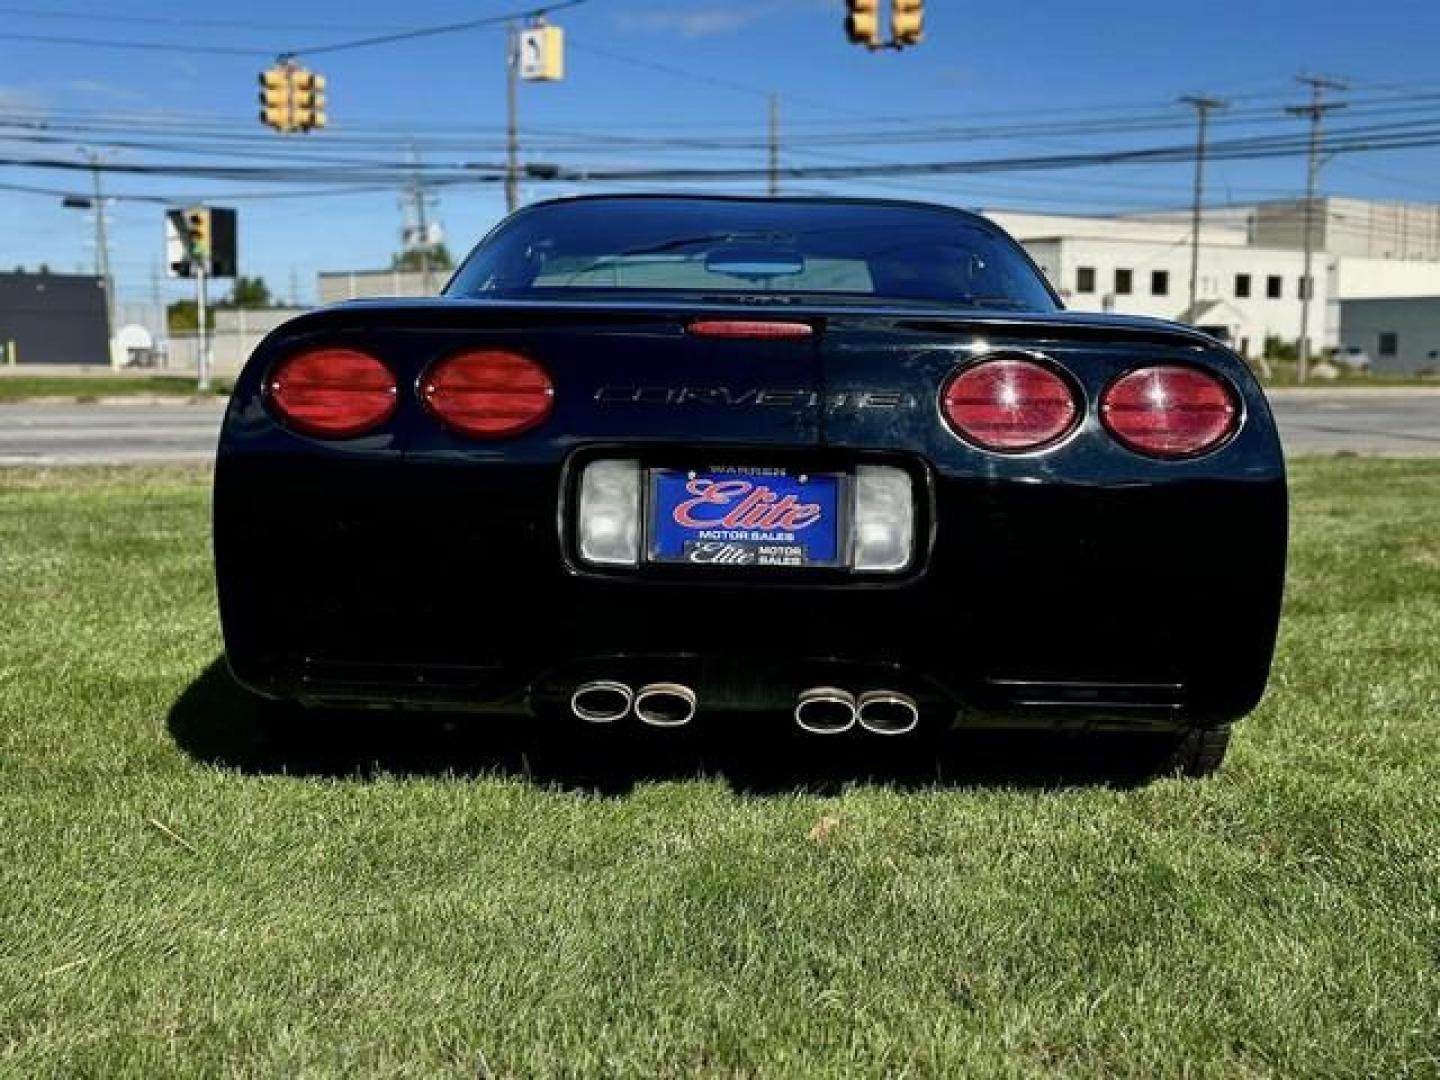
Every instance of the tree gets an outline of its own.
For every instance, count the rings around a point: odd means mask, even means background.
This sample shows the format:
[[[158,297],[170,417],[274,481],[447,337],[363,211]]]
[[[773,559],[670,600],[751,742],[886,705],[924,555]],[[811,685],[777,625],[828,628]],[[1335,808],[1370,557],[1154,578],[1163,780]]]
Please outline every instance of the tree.
[[[166,308],[168,330],[171,332],[193,332],[198,330],[198,306],[195,300],[186,300],[172,301]],[[208,310],[207,325],[214,326],[214,304]]]
[[[261,276],[252,277],[238,276],[235,280],[229,297],[216,303],[215,307],[226,308],[245,308],[250,309],[271,307],[273,303],[271,292]]]
[[[442,242],[425,248],[419,247],[408,248],[392,258],[391,270],[422,272],[426,267],[426,258],[428,254],[428,267],[433,271],[450,271],[453,267],[453,260],[446,245]]]

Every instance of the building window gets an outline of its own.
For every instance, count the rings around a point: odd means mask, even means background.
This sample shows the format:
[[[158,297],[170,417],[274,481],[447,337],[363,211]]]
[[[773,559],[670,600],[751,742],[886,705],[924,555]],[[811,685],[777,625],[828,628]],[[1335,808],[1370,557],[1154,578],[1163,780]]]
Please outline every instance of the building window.
[[[1283,278],[1279,275],[1271,275],[1267,276],[1266,293],[1267,298],[1272,299],[1281,299],[1283,295]]]
[[[1118,295],[1130,295],[1133,291],[1133,270],[1121,268],[1115,271],[1115,285],[1114,292]]]
[[[1158,270],[1152,272],[1151,279],[1151,294],[1157,296],[1167,296],[1169,293],[1169,271]]]
[[[1236,298],[1249,298],[1251,295],[1252,283],[1252,278],[1250,274],[1238,274],[1235,276],[1234,289],[1234,294]]]
[[[1378,352],[1381,357],[1394,358],[1398,353],[1398,334],[1394,332],[1384,332],[1379,335],[1379,343]]]
[[[1096,289],[1096,268],[1082,266],[1077,269],[1077,292],[1083,294],[1093,294]]]
[[[1312,294],[1313,278],[1303,276],[1298,279],[1298,297],[1302,300],[1307,300],[1312,299]]]

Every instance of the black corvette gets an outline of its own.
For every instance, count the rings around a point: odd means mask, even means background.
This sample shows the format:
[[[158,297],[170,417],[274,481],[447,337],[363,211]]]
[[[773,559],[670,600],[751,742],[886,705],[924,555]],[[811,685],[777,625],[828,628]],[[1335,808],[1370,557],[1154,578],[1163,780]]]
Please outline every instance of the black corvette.
[[[508,218],[470,255],[439,299],[350,302],[297,317],[264,340],[238,380],[220,440],[214,503],[218,589],[230,667],[256,693],[313,706],[425,708],[672,727],[748,709],[821,736],[881,737],[967,725],[1160,733],[1173,771],[1200,775],[1219,765],[1232,722],[1256,706],[1266,684],[1281,600],[1287,527],[1284,464],[1269,408],[1243,360],[1209,336],[1163,321],[1068,313],[1021,248],[985,218],[945,208],[893,201],[635,196],[572,199],[534,205]]]

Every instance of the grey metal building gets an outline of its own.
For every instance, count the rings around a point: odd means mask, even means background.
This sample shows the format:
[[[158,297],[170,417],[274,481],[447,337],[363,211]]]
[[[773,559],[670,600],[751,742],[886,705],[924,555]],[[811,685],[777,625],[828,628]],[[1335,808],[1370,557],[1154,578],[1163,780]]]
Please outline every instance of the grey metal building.
[[[100,277],[88,275],[18,272],[0,274],[0,355],[0,362],[10,358],[19,363],[108,365],[110,361],[104,289]]]
[[[1361,349],[1371,358],[1374,372],[1396,374],[1440,373],[1440,296],[1376,299],[1340,300],[1340,337],[1344,347]]]

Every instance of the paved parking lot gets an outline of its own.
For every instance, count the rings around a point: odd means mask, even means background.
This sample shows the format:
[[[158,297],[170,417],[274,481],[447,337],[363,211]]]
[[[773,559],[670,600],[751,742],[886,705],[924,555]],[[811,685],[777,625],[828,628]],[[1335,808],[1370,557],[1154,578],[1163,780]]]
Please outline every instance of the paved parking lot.
[[[212,457],[224,404],[207,402],[121,402],[87,404],[26,403],[0,404],[0,465],[101,464],[207,461]],[[1440,389],[1281,390],[1271,396],[1288,454],[1345,452],[1413,456],[1440,456]]]

